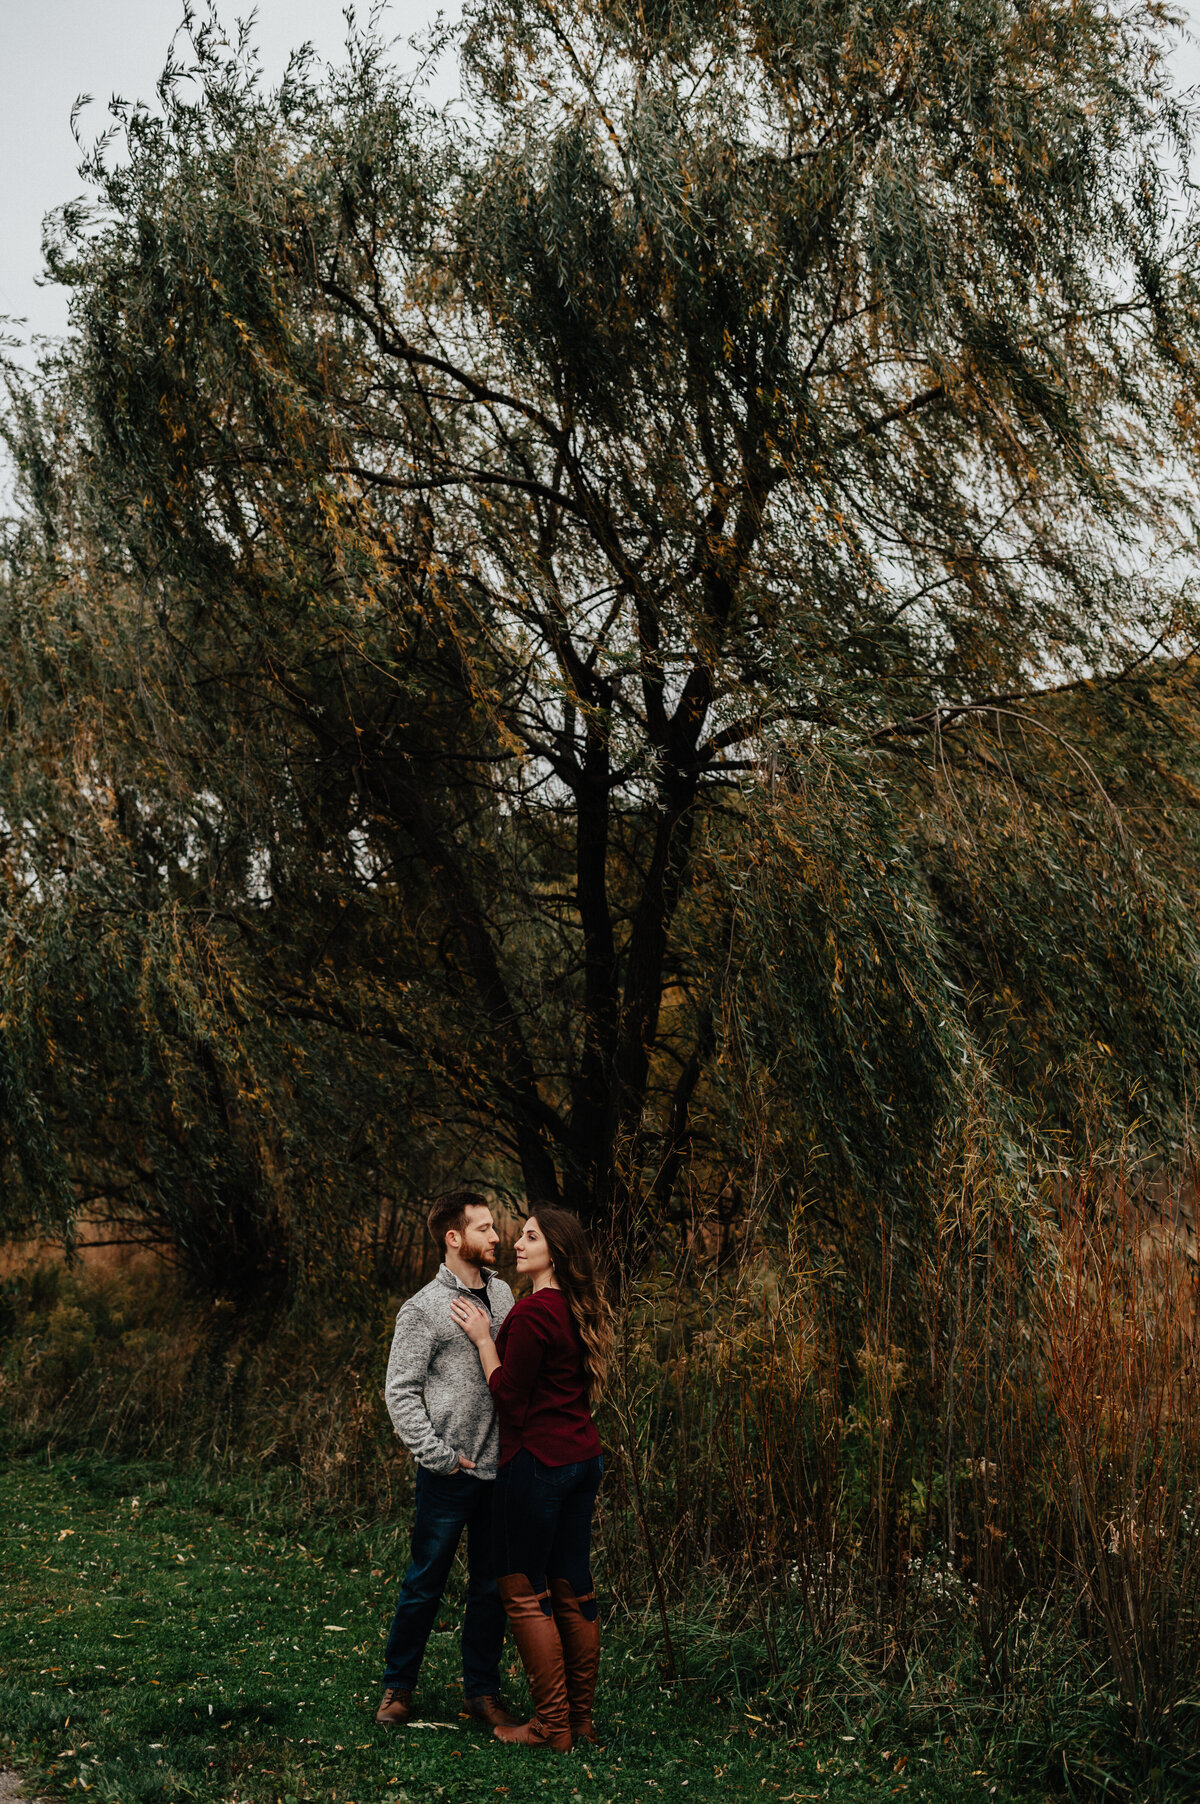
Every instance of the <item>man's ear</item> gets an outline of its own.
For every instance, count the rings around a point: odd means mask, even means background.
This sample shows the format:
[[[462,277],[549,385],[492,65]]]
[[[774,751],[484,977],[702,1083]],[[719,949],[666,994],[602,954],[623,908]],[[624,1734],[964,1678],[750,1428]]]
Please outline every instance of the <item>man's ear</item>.
[[[444,1240],[444,1249],[456,1252],[460,1250],[462,1242],[462,1236],[459,1230],[451,1229],[446,1232]]]

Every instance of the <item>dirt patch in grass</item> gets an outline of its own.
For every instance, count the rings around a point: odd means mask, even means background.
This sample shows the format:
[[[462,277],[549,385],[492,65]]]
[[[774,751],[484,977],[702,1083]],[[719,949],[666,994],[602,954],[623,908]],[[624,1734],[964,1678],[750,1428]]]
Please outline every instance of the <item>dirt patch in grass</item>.
[[[38,1799],[26,1790],[20,1774],[11,1768],[0,1767],[0,1804],[46,1804],[46,1800]]]

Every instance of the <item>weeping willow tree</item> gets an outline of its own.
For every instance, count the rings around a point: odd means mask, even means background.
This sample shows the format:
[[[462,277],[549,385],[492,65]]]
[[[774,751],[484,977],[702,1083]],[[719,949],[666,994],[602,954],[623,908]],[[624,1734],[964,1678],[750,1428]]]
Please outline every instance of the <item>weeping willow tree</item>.
[[[987,1112],[1000,1158],[1024,1178],[1035,1168],[1061,1175],[1090,1165],[1115,1138],[1168,1165],[1193,1151],[1200,995],[1200,671],[1191,657],[1118,682],[1086,681],[1013,704],[970,711],[940,733],[878,748],[864,766],[860,746],[809,748],[778,763],[775,786],[756,785],[731,820],[709,824],[695,921],[704,938],[699,962],[721,972],[713,1099],[743,1182],[801,1183],[817,1214],[847,1233],[884,1207],[911,1238],[939,1158]]]
[[[1198,1016],[1183,857],[1150,835],[1114,863],[1094,848],[1096,808],[1120,810],[1099,767],[1123,755],[1095,698],[1146,692],[1190,645],[1198,323],[1187,108],[1169,92],[1161,8],[891,0],[871,8],[767,0],[641,5],[506,0],[468,7],[454,35],[462,96],[438,112],[368,34],[329,72],[299,59],[269,93],[247,47],[192,19],[153,109],[124,109],[85,166],[94,197],[51,224],[50,270],[71,289],[71,336],[8,411],[25,517],[10,546],[7,819],[11,933],[6,982],[25,1037],[11,1083],[14,1146],[31,1147],[31,1097],[53,1033],[53,982],[30,999],[23,935],[53,936],[81,896],[118,895],[153,993],[170,995],[180,946],[194,947],[203,997],[236,968],[244,999],[212,1013],[214,1069],[246,1067],[275,1074],[245,1119],[272,1115],[297,1070],[322,1065],[326,1098],[369,1067],[373,1096],[476,1146],[532,1198],[562,1198],[627,1243],[697,1165],[728,1154],[727,1095],[766,1070],[797,1123],[787,1160],[820,1141],[854,1181],[917,1186],[932,1123],[953,1114],[964,1065],[997,1045],[1003,1084],[1064,1120],[1075,1106],[1072,1058],[1109,988],[1137,1027],[1116,1102],[1178,1046],[1164,1107],[1186,1090]],[[1154,782],[1181,796],[1195,742],[1185,705],[1157,732]],[[185,1010],[172,1042],[190,1073],[206,1039]],[[222,1146],[234,1135],[209,1073],[201,1113]],[[106,938],[91,927],[73,943],[103,986]],[[261,1215],[263,1149],[253,1131],[244,1185]],[[327,1120],[338,1145],[354,1137],[344,1096]]]

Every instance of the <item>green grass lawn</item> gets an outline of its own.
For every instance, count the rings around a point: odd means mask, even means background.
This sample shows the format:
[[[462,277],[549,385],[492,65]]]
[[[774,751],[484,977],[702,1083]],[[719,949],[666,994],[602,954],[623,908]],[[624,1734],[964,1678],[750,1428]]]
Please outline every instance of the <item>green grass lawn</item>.
[[[253,1491],[146,1468],[43,1460],[0,1464],[0,1753],[53,1793],[90,1792],[104,1804],[229,1799],[265,1804],[393,1804],[437,1798],[473,1804],[504,1798],[627,1804],[660,1799],[941,1799],[958,1804],[1002,1800],[1006,1789],[943,1746],[889,1746],[863,1735],[803,1746],[735,1701],[715,1701],[692,1687],[663,1687],[652,1647],[608,1635],[597,1706],[607,1744],[561,1757],[501,1747],[461,1717],[455,1602],[451,1599],[431,1638],[418,1699],[418,1724],[388,1732],[373,1725],[382,1648],[407,1547],[404,1519],[356,1531],[323,1519],[298,1535]],[[512,1659],[511,1702],[525,1697]]]

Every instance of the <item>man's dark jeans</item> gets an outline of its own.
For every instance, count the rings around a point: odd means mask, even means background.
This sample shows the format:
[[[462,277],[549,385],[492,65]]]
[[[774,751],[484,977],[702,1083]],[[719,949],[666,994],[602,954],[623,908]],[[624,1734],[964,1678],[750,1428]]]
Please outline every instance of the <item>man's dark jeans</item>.
[[[494,1577],[491,1548],[493,1484],[461,1471],[442,1476],[418,1467],[416,1482],[416,1503],[411,1545],[411,1562],[403,1582],[385,1653],[384,1688],[414,1690],[421,1663],[462,1532],[467,1531],[468,1592],[462,1627],[463,1688],[465,1697],[499,1694],[499,1657],[505,1629],[505,1614]]]

